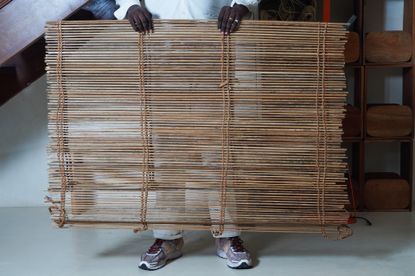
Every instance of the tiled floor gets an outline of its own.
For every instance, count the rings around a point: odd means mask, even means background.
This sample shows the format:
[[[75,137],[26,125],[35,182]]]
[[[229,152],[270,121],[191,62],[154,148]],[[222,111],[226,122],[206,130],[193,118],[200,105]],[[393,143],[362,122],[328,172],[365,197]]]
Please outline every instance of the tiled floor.
[[[374,222],[370,228],[363,223],[353,225],[354,236],[344,241],[328,241],[317,235],[245,233],[243,236],[247,246],[256,258],[256,267],[250,270],[232,270],[226,267],[224,261],[214,255],[213,239],[208,232],[186,232],[184,256],[160,270],[154,272],[142,271],[137,268],[138,256],[153,242],[150,233],[135,234],[127,230],[57,229],[50,224],[47,208],[0,208],[0,275],[8,276],[55,275],[61,276],[92,275],[119,275],[123,276],[134,275],[207,275],[211,276],[228,275],[243,275],[322,276],[326,275],[335,276],[347,275],[352,276],[368,275],[373,276],[415,276],[415,213],[390,213],[364,214]]]

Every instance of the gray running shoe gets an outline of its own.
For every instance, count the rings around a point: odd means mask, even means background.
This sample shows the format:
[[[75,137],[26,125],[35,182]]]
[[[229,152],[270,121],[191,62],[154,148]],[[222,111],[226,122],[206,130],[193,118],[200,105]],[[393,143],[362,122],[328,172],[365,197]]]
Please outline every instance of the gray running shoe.
[[[236,269],[246,269],[252,267],[252,260],[250,254],[243,246],[243,241],[238,237],[233,237],[229,238],[217,238],[216,241],[217,251],[217,255],[222,258],[227,259],[226,263],[227,263],[228,267]]]
[[[155,270],[164,267],[170,259],[171,260],[176,259],[182,256],[182,252],[181,251],[184,243],[182,238],[172,240],[168,240],[156,239],[152,246],[142,255],[141,260],[139,264],[139,268],[146,270]]]

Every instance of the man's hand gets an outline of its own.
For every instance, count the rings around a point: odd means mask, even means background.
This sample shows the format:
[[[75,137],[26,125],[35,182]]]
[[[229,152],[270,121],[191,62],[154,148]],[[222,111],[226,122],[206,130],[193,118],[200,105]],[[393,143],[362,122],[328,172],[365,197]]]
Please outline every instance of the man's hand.
[[[127,10],[126,17],[129,21],[135,31],[142,33],[150,33],[150,31],[153,31],[153,27],[152,14],[146,9],[137,5],[133,5]]]
[[[232,7],[228,6],[224,6],[221,10],[218,19],[218,28],[221,32],[223,34],[227,35],[237,30],[239,26],[240,22],[245,15],[249,13],[249,11],[247,7],[243,5],[236,4]]]

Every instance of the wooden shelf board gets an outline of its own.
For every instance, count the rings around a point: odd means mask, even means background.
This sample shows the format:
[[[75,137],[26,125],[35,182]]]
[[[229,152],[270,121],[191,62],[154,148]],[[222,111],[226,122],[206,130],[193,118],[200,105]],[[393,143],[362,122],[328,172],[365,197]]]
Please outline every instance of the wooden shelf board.
[[[370,68],[406,68],[410,68],[414,65],[413,64],[412,62],[396,63],[391,63],[387,64],[381,63],[373,63],[365,62],[364,65],[365,67]]]
[[[372,210],[365,208],[361,208],[363,209],[358,210],[358,212],[366,212],[370,213],[379,212],[410,212],[411,210],[411,208],[409,207],[405,209],[392,209]]]
[[[365,140],[365,142],[373,143],[380,142],[412,142],[413,140],[414,139],[410,136],[398,137],[376,137],[366,136],[364,140]]]

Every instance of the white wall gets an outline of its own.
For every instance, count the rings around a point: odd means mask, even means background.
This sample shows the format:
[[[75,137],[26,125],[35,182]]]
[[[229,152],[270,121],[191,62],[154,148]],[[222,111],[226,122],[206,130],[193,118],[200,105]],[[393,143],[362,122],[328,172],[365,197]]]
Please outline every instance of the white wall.
[[[42,205],[43,200],[47,187],[47,156],[46,152],[47,138],[47,109],[46,86],[46,78],[42,77],[27,88],[0,108],[0,206],[37,206]]]

